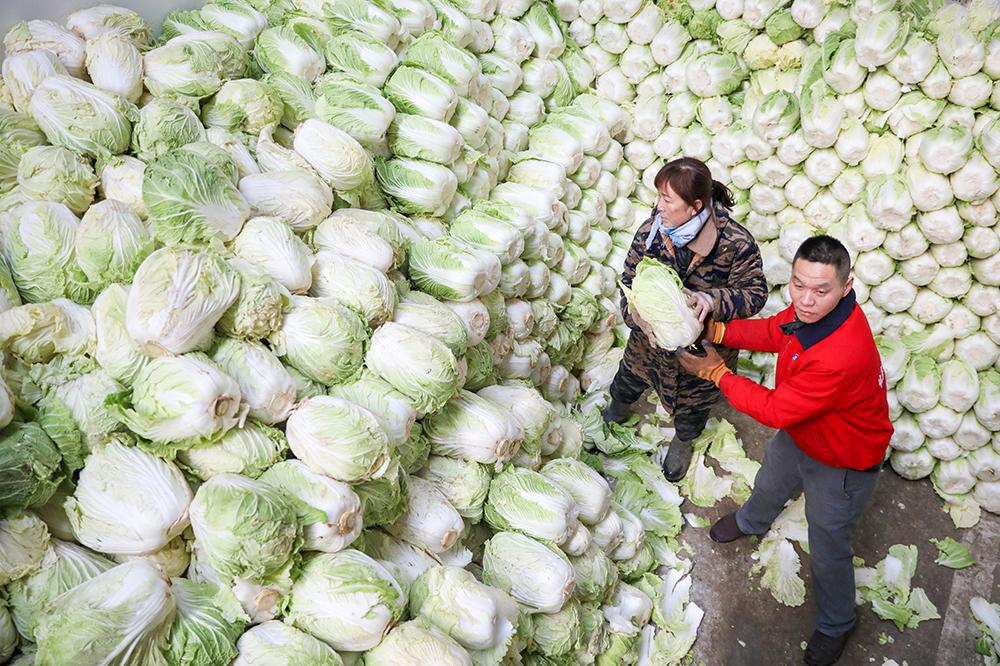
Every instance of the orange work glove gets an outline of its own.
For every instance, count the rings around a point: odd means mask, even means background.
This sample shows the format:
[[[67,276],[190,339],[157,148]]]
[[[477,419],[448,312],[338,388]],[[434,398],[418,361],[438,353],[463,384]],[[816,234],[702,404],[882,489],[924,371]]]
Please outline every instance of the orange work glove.
[[[678,359],[681,366],[688,374],[693,374],[704,380],[710,381],[718,386],[724,376],[731,372],[713,346],[706,341],[705,346],[706,355],[702,356],[697,356],[685,351],[678,351]]]
[[[723,338],[725,333],[726,324],[722,322],[718,322],[709,316],[705,321],[702,339],[713,344],[721,344]]]

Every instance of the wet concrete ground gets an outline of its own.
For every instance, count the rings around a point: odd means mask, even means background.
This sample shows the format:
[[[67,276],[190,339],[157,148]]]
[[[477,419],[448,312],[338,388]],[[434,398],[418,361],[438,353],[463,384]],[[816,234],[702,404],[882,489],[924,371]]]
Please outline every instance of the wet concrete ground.
[[[880,665],[888,658],[914,666],[972,666],[983,661],[974,651],[975,627],[968,603],[972,596],[982,596],[995,603],[1000,601],[1000,517],[984,511],[980,524],[970,530],[957,530],[927,480],[914,482],[902,479],[887,466],[882,472],[877,489],[856,533],[855,551],[870,567],[886,556],[889,546],[899,543],[917,545],[920,555],[912,586],[923,588],[943,619],[924,622],[915,629],[899,631],[892,622],[880,620],[868,606],[858,606],[859,626],[839,663],[847,666]],[[755,544],[747,540],[718,545],[708,537],[708,530],[686,526],[681,538],[694,550],[692,598],[706,611],[693,652],[693,663],[709,666],[770,666],[802,663],[802,642],[808,640],[814,628],[815,609],[810,587],[808,556],[800,552],[802,577],[807,591],[805,604],[793,609],[778,603],[768,591],[759,589],[759,576],[749,578]],[[774,431],[725,405],[712,414],[733,422],[749,456],[762,461],[764,444]],[[938,550],[928,539],[949,536],[965,544],[979,563],[964,570],[952,570],[934,563]],[[729,498],[709,510],[686,504],[681,509],[713,520],[737,508]]]

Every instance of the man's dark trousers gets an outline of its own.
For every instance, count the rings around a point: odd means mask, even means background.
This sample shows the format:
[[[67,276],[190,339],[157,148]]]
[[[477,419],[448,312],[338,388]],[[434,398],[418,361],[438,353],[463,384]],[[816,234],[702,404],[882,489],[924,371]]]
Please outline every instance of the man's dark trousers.
[[[766,443],[764,461],[756,477],[752,496],[737,513],[736,518],[740,530],[747,534],[764,534],[789,500],[804,492],[808,526],[809,554],[813,588],[818,609],[817,628],[828,636],[841,636],[853,627],[855,620],[855,587],[853,561],[853,531],[876,486],[880,466],[864,471],[831,467],[803,453],[783,429]]]

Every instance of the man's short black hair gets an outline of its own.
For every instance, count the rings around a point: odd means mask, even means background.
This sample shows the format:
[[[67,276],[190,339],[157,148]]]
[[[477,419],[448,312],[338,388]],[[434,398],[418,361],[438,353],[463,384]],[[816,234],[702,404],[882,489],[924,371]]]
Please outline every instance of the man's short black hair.
[[[798,258],[811,262],[832,265],[835,269],[837,277],[842,285],[846,284],[849,277],[851,265],[849,252],[840,241],[828,235],[819,235],[808,238],[800,245],[793,258],[793,265]]]

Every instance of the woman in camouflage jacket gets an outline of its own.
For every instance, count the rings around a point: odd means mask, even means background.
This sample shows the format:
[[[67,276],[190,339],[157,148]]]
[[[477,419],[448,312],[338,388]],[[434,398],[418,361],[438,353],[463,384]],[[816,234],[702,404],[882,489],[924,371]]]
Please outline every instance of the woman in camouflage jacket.
[[[666,163],[654,181],[660,196],[651,216],[638,229],[627,256],[621,283],[631,288],[636,266],[644,256],[654,258],[677,271],[688,291],[689,301],[703,321],[707,315],[719,321],[751,317],[763,308],[768,292],[759,249],[750,232],[729,217],[728,211],[733,205],[732,195],[726,187],[713,179],[707,166],[699,160],[685,157]],[[654,390],[665,409],[672,413],[676,434],[668,449],[663,471],[669,480],[677,481],[685,475],[691,459],[691,442],[700,435],[706,424],[710,409],[722,396],[713,383],[679,371],[676,353],[657,348],[644,331],[646,324],[629,314],[623,297],[622,304],[625,320],[631,331],[622,362],[610,388],[612,400],[604,413],[605,421],[625,421],[630,413],[629,407],[650,387]],[[718,349],[728,367],[735,371],[738,350]]]

